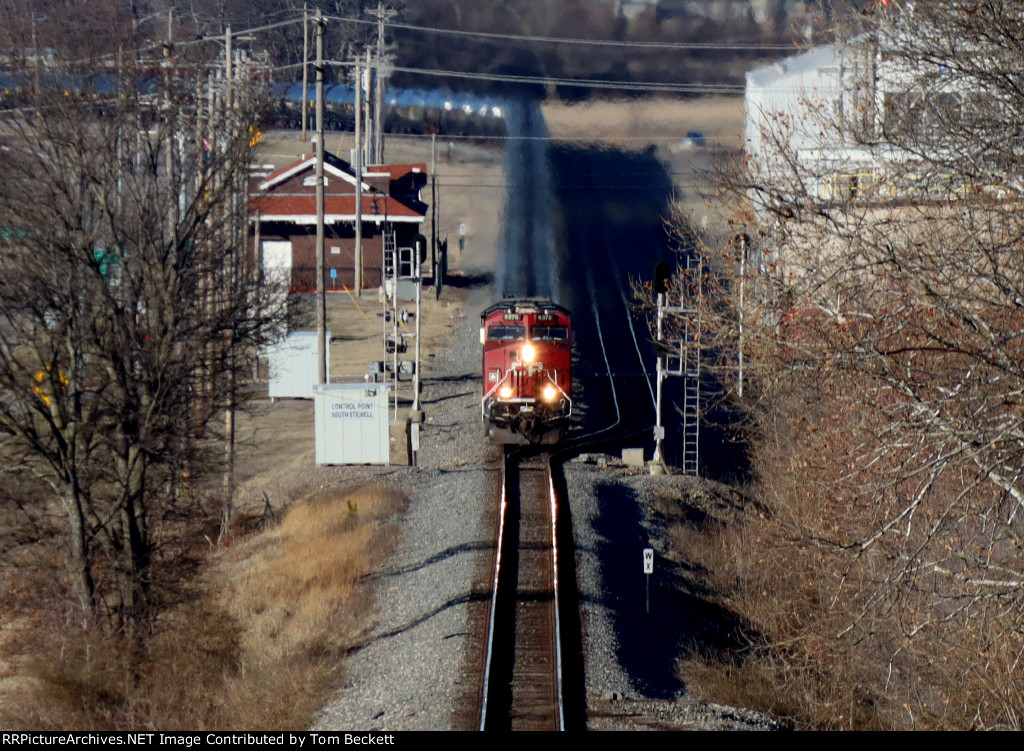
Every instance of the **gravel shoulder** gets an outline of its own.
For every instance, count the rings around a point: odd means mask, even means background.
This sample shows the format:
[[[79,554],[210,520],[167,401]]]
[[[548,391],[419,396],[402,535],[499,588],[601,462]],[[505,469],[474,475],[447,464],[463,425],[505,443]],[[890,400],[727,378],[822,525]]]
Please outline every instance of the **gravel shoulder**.
[[[447,349],[436,357],[424,375],[423,407],[428,414],[424,429],[419,469],[405,468],[389,476],[409,494],[411,502],[400,521],[402,536],[398,551],[370,576],[378,609],[376,625],[345,661],[346,682],[318,716],[313,730],[448,730],[467,689],[462,680],[462,667],[468,651],[479,649],[467,627],[470,607],[490,585],[480,580],[481,560],[489,560],[493,544],[493,517],[489,506],[497,488],[501,453],[483,443],[479,421],[476,372],[478,319],[474,312],[486,299],[478,294],[467,296],[466,313]]]

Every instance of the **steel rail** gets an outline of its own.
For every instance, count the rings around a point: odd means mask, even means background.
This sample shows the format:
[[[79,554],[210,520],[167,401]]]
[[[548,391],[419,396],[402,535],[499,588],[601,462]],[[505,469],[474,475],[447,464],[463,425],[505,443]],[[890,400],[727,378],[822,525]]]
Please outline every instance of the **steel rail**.
[[[488,623],[479,728],[482,732],[486,727],[490,696],[489,695],[492,664],[495,650],[495,642],[494,638],[498,611],[499,584],[501,576],[507,513],[507,465],[508,459],[506,455],[503,459],[498,521],[498,533],[492,582],[491,602]]]
[[[501,496],[498,526],[498,549],[495,556],[478,729],[566,729],[563,643],[558,548],[558,495],[550,461],[546,460],[543,479],[537,475],[540,468],[526,470],[533,478],[532,483],[518,484],[520,452],[508,451],[503,462]],[[543,508],[548,518],[537,518]],[[513,474],[517,487],[511,490]]]
[[[558,502],[549,459],[548,468],[548,483],[550,503],[552,563],[553,597],[555,641],[556,681],[558,720],[558,730],[565,731],[565,707],[564,684],[561,623],[560,580],[559,576],[558,553],[559,549],[558,542],[557,511]]]
[[[591,266],[587,262],[586,269],[587,284],[591,294],[591,311],[608,377],[615,411],[615,418],[613,422],[603,428],[584,434],[576,436],[566,442],[566,447],[578,448],[588,444],[592,438],[611,431],[621,423],[621,413],[614,376],[600,322],[600,314],[596,302],[597,295],[593,294],[594,288],[594,282]]]

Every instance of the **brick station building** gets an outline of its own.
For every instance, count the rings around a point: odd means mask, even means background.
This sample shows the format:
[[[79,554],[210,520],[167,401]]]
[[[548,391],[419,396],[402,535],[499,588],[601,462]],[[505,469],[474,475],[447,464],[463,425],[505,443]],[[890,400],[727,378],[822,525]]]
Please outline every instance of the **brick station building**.
[[[264,272],[289,274],[291,291],[306,292],[316,290],[316,157],[307,157],[255,181],[250,186],[249,216],[254,245]],[[383,270],[391,279],[393,263],[397,263],[399,279],[412,278],[414,269],[413,250],[416,237],[420,235],[428,206],[420,200],[420,192],[426,183],[426,164],[369,165],[363,172],[361,205],[363,288],[375,288],[381,285]],[[327,290],[353,289],[355,282],[356,179],[351,164],[328,152],[324,158],[325,284]]]

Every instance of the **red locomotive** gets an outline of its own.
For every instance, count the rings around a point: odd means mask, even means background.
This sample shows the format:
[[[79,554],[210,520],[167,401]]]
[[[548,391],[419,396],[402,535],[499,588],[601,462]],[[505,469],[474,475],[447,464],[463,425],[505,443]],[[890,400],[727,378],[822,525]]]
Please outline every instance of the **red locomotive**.
[[[483,383],[482,414],[486,435],[492,442],[502,444],[554,444],[562,438],[571,414],[571,320],[568,310],[547,300],[537,299],[515,299],[503,301],[485,310],[481,317],[481,341],[483,349]]]

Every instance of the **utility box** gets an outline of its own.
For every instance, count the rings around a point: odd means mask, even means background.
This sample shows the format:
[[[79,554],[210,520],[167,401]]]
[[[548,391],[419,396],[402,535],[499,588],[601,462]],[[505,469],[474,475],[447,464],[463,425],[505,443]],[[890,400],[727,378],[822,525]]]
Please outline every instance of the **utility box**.
[[[318,368],[317,333],[312,331],[297,331],[289,334],[283,341],[269,347],[266,351],[269,368],[269,394],[270,399],[283,398],[314,398],[313,387],[318,384],[319,378]],[[330,358],[329,349],[331,334],[327,331],[324,345],[327,364],[327,380],[330,380],[329,367]]]
[[[349,384],[318,385],[314,387],[315,449],[315,465],[366,464],[390,464],[389,398],[391,387],[386,384],[363,383]]]
[[[417,278],[401,277],[397,280],[397,295],[396,292],[396,280],[389,276],[384,281],[384,293],[389,300],[393,300],[410,301],[415,300],[418,282]]]
[[[644,448],[624,448],[622,451],[622,461],[626,466],[643,468],[645,466],[644,455]]]

